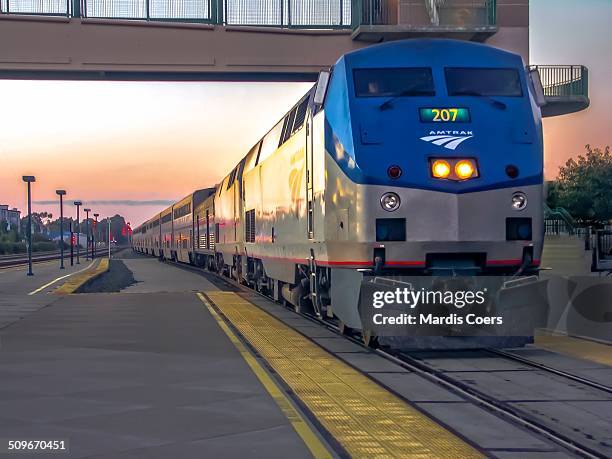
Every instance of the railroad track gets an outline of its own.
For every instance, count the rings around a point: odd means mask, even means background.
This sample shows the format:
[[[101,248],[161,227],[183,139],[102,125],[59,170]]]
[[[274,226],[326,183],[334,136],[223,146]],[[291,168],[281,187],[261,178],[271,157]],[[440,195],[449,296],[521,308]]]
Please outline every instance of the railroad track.
[[[22,265],[28,263],[28,259],[27,255],[21,254],[15,254],[9,255],[0,256],[0,267],[10,267]],[[35,263],[59,259],[61,256],[60,251],[54,251],[50,252],[40,252],[32,254],[32,262]],[[109,252],[107,248],[96,249],[96,255],[103,255]],[[64,251],[64,256],[65,260],[70,259],[69,251]],[[80,252],[80,257],[85,258],[85,251]]]
[[[303,317],[324,327],[400,366],[411,371],[482,408],[487,410],[512,423],[535,433],[571,453],[580,457],[592,459],[608,459],[608,455],[563,434],[555,430],[541,421],[501,400],[452,377],[445,373],[404,352],[396,352],[383,349],[373,349],[367,346],[357,337],[344,334],[335,322],[303,312],[295,312]],[[507,352],[494,349],[482,349],[505,359],[510,359],[571,380],[608,393],[612,393],[612,387],[601,384]],[[168,263],[184,269],[199,273],[209,279],[213,278],[218,282],[212,282],[218,286],[219,281],[234,290],[238,289],[250,293],[255,293],[271,301],[275,301],[268,296],[247,287],[231,279],[214,272],[179,262],[165,261]],[[398,394],[400,398],[406,399]]]
[[[612,394],[612,386],[605,385],[581,376],[575,375],[565,371],[531,360],[503,350],[495,349],[487,349],[486,351],[492,354],[499,355],[506,359],[514,361],[536,368],[540,369],[571,380],[590,387]]]
[[[375,352],[405,368],[415,372],[428,379],[435,382],[453,392],[457,393],[492,412],[543,437],[580,457],[596,459],[607,459],[608,455],[598,451],[557,431],[538,420],[507,403],[450,376],[443,372],[432,367],[405,353],[392,353],[382,350],[376,350]]]
[[[24,256],[27,257],[27,254],[22,253],[18,253],[16,254],[12,254],[0,255],[0,262],[7,260],[20,259],[24,257]],[[55,250],[51,251],[46,251],[34,252],[33,255],[39,255],[43,256],[47,255],[58,254],[60,253],[59,250]]]

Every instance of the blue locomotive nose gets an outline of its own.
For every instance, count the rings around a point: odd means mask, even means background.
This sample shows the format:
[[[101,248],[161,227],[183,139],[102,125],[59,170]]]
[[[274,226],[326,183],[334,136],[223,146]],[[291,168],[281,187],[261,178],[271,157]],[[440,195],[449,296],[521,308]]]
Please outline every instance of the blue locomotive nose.
[[[455,193],[465,193],[500,188],[542,184],[543,174],[541,119],[533,101],[521,58],[514,54],[478,44],[448,40],[412,40],[391,43],[347,54],[336,64],[325,107],[327,129],[326,136],[327,148],[351,180],[361,184],[388,185],[398,186]],[[448,176],[436,176],[431,169],[436,159],[446,160],[450,169]],[[465,160],[473,162],[476,173],[465,177],[457,169]],[[401,176],[391,179],[388,172],[390,166],[398,166],[402,171]]]

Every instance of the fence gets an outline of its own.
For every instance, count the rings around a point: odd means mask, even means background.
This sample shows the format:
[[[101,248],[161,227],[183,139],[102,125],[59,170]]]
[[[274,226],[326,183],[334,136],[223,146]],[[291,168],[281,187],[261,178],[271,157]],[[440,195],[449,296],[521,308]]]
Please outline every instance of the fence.
[[[213,18],[212,0],[82,0],[81,13],[83,17],[96,18],[125,19],[168,20],[184,21],[188,22],[192,21],[211,22]]]
[[[583,66],[572,66],[537,65],[529,68],[538,70],[544,90],[544,95],[548,97],[559,97],[588,96],[588,69]]]
[[[157,20],[170,20],[182,22],[198,22],[218,24],[308,28],[351,28],[351,0],[0,0],[0,9],[3,14],[48,15],[111,19]]]
[[[545,234],[554,235],[574,235],[575,231],[574,227],[569,224],[564,220],[555,218],[547,218],[544,220],[545,226]]]
[[[224,23],[228,25],[246,25],[292,27],[333,28],[349,27],[351,23],[351,0],[225,0],[223,4],[224,8]]]
[[[362,25],[398,25],[440,27],[467,27],[492,26],[496,24],[496,0],[303,0],[0,0],[0,11],[4,14],[50,15],[76,17],[113,19],[166,20],[234,25],[269,26],[291,28],[356,28]]]
[[[600,259],[607,259],[612,260],[612,231],[601,230],[597,232],[597,245]]]
[[[69,16],[71,13],[71,0],[0,0],[0,12],[6,14],[42,15],[55,16]]]

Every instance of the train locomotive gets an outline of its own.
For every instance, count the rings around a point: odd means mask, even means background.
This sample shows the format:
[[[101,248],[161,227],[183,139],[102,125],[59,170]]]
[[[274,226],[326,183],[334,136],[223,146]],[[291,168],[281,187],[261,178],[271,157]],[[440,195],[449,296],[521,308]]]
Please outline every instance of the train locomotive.
[[[538,76],[529,72],[518,55],[483,44],[443,39],[412,39],[375,45],[343,55],[265,136],[259,140],[225,178],[214,187],[196,191],[136,228],[133,235],[134,250],[215,270],[299,310],[306,308],[321,316],[337,318],[343,330],[361,330],[365,341],[372,342],[372,334],[362,323],[358,310],[361,282],[371,277],[430,276],[440,272],[514,277],[537,275],[543,243],[543,145],[541,115],[542,89]]]

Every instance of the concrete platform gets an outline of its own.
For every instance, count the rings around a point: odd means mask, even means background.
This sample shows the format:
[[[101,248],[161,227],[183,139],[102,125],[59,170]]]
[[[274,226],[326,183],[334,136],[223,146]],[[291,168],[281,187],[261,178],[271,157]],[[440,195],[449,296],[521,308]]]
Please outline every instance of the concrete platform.
[[[65,270],[59,270],[59,260],[48,261],[34,264],[33,268],[34,276],[27,276],[27,266],[0,268],[0,329],[23,318],[32,313],[55,302],[58,298],[45,294],[53,291],[65,281],[92,266],[92,261],[85,261],[83,256],[81,264],[70,266],[69,258],[65,260]]]
[[[0,330],[0,434],[1,438],[64,439],[69,441],[70,453],[56,457],[135,458],[268,457],[272,458],[311,457],[309,450],[286,416],[196,296],[190,292],[102,294],[85,294],[54,297],[43,294],[29,305],[23,301],[28,295],[14,295],[13,300],[23,308],[35,309],[18,321]],[[173,284],[173,278],[181,278],[184,286],[195,280],[184,271],[163,265],[166,285]],[[197,275],[193,287],[215,288]],[[164,285],[156,281],[157,289],[165,289]],[[154,291],[145,281],[141,286]],[[21,458],[41,456],[20,454]]]
[[[151,258],[127,258],[122,260],[129,270],[133,271],[136,283],[122,290],[122,293],[145,293],[168,292],[192,292],[218,290],[215,286],[199,274],[184,270],[177,267],[167,265]],[[168,276],[169,270],[175,274]]]

